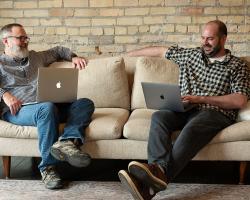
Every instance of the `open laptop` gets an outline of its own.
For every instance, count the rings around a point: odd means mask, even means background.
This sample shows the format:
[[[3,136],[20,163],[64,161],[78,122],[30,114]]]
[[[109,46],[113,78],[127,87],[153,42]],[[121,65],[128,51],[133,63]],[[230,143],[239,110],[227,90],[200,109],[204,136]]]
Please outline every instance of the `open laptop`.
[[[38,69],[37,93],[37,98],[35,102],[30,102],[22,104],[24,105],[28,105],[37,103],[42,102],[46,102],[63,103],[72,102],[77,99],[78,76],[78,69],[68,68],[47,68],[43,67]]]
[[[142,87],[144,95],[147,108],[161,110],[166,109],[178,112],[184,112],[188,110],[189,110],[195,106],[194,104],[190,104],[187,102],[183,102],[181,98],[180,87],[177,85],[162,83],[142,82]]]

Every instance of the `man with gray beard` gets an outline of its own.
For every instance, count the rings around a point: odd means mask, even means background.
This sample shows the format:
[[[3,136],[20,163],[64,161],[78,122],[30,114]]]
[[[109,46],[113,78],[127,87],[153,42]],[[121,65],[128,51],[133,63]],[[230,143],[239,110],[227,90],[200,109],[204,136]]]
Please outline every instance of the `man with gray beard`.
[[[70,164],[76,167],[84,167],[90,164],[91,158],[87,153],[80,151],[79,147],[83,144],[85,128],[88,126],[91,120],[91,116],[94,111],[94,103],[89,99],[85,98],[79,99],[71,103],[56,104],[51,102],[45,102],[23,106],[24,103],[36,101],[37,89],[37,76],[39,67],[46,67],[54,62],[62,60],[72,61],[72,66],[78,69],[84,69],[87,63],[85,59],[77,56],[67,48],[58,46],[45,51],[36,52],[27,50],[30,39],[27,35],[22,25],[14,23],[6,25],[1,29],[0,34],[4,47],[4,53],[0,55],[0,97],[1,103],[2,119],[17,125],[30,126],[37,126],[38,132],[39,148],[42,160],[38,167],[41,173],[42,179],[47,189],[58,189],[63,187],[63,183],[55,168],[56,164],[60,161],[66,161]],[[60,122],[66,123],[62,134],[58,141],[58,127]]]

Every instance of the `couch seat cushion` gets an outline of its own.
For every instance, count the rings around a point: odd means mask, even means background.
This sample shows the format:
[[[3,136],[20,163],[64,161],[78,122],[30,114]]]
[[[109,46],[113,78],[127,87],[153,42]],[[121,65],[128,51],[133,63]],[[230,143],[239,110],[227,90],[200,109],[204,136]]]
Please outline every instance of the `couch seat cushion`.
[[[129,115],[129,111],[125,109],[117,108],[97,108],[92,116],[92,120],[89,126],[86,130],[86,140],[109,139],[113,139],[120,138],[122,134],[122,130],[124,125],[128,119]],[[16,125],[0,120],[0,137],[12,138],[33,139],[37,139],[37,128],[29,126],[20,126]],[[64,124],[60,124],[60,133],[63,130]]]
[[[128,121],[125,125],[123,134],[126,138],[134,140],[142,140],[146,141],[148,140],[150,125],[152,113],[156,111],[155,110],[147,109],[137,109],[132,112],[130,117]],[[250,133],[249,129],[250,125],[250,121],[243,121],[234,124],[224,129],[215,136],[211,142],[212,143],[230,142],[237,141],[249,141],[250,139]],[[173,135],[173,139],[177,136],[180,131],[176,131]]]
[[[90,140],[111,139],[116,139],[121,137],[122,136],[122,132],[124,125],[127,121],[129,117],[129,111],[125,109],[117,108],[96,108],[94,113],[92,117],[92,120],[89,126],[87,127],[86,132],[86,140]]]

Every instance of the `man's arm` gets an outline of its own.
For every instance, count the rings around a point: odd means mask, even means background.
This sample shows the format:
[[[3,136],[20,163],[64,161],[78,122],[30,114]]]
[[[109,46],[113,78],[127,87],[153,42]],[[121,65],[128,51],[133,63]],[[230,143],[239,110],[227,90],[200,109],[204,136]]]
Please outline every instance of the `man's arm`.
[[[9,92],[5,92],[2,97],[2,98],[5,103],[9,108],[12,115],[14,115],[18,112],[22,105],[22,102],[10,93]]]
[[[127,54],[128,56],[135,57],[141,56],[152,57],[163,57],[164,59],[165,55],[165,54],[168,48],[166,47],[160,46],[157,46],[153,47],[146,47],[141,49],[129,51]]]
[[[239,93],[234,93],[232,94],[220,96],[194,96],[190,95],[184,96],[182,98],[183,101],[188,101],[191,103],[195,103],[208,104],[212,105],[217,106],[224,109],[239,109],[244,108],[247,104],[248,99],[247,96],[244,95]]]

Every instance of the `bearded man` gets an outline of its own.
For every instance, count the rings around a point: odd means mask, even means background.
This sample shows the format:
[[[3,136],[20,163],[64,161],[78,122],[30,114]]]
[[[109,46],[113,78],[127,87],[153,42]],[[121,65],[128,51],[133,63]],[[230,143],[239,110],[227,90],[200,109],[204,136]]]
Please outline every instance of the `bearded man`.
[[[166,189],[168,183],[172,181],[195,155],[202,148],[211,141],[214,136],[221,130],[235,122],[238,110],[246,106],[249,97],[250,79],[249,70],[246,64],[238,58],[232,55],[230,51],[224,47],[227,37],[227,28],[225,24],[218,20],[207,22],[204,27],[201,38],[201,47],[195,48],[184,48],[176,46],[168,47],[149,47],[129,52],[128,56],[146,56],[163,57],[171,60],[178,64],[180,70],[179,83],[181,90],[182,100],[197,105],[192,109],[185,112],[176,112],[169,110],[164,110],[156,111],[152,116],[151,124],[148,143],[148,164],[134,161],[130,162],[128,167],[128,171],[122,170],[118,173],[120,179],[122,183],[131,193],[135,199],[143,199],[148,200],[153,198],[157,192]],[[176,130],[182,130],[173,145],[171,139],[171,134]]]
[[[28,46],[30,39],[27,35],[22,25],[14,23],[6,25],[1,29],[0,34],[4,47],[4,53],[0,55],[0,91],[2,119],[17,125],[30,126],[37,126],[38,132],[39,148],[42,160],[38,167],[41,173],[42,179],[47,189],[58,189],[63,187],[63,183],[55,167],[59,161],[66,161],[76,167],[84,167],[90,164],[91,158],[87,153],[80,151],[80,145],[82,145],[84,140],[84,131],[90,122],[92,113],[94,112],[94,103],[89,99],[85,98],[79,99],[71,103],[56,104],[52,102],[45,102],[29,105],[23,105],[24,103],[36,101],[37,89],[37,76],[39,67],[46,67],[52,63],[57,61],[64,60],[71,61],[73,66],[79,69],[83,69],[87,64],[85,59],[77,56],[67,48],[61,47],[57,47],[44,51],[37,52],[28,50]],[[60,122],[66,122],[64,130],[58,141],[58,127]]]

